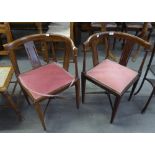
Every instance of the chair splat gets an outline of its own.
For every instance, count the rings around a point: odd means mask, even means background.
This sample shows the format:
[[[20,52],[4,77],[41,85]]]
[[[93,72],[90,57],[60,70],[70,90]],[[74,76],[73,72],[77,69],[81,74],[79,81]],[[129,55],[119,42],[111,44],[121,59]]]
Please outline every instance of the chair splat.
[[[26,51],[31,62],[33,68],[37,68],[41,66],[41,62],[40,62],[39,58],[35,45],[33,41],[29,41],[31,42],[26,42],[24,45]]]

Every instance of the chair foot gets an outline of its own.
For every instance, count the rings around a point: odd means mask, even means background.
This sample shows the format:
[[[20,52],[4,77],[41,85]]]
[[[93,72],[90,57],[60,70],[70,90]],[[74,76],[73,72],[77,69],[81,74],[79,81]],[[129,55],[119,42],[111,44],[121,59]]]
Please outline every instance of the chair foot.
[[[134,94],[135,95],[137,95],[140,91],[141,90],[143,85],[146,78],[144,77],[142,82],[141,83],[140,87],[138,89]]]
[[[77,109],[79,109],[80,101],[80,80],[78,79],[75,84],[76,98],[76,105]]]
[[[115,116],[117,112],[118,107],[120,102],[120,96],[116,96],[116,97],[113,109],[110,122],[112,124],[114,120]]]
[[[153,89],[148,100],[142,110],[141,113],[144,113],[146,110],[150,102],[155,90]]]
[[[28,104],[28,105],[32,105],[31,104],[27,95],[27,94],[21,84],[19,83],[21,90],[23,93]]]
[[[18,117],[18,118],[21,122],[22,118],[21,113],[20,112],[12,98],[8,92],[3,92],[2,95],[6,98],[8,106],[12,108],[15,112]]]
[[[142,114],[145,112],[146,108],[144,110],[144,107],[141,111],[141,115]]]
[[[132,97],[136,87],[138,83],[138,79],[134,84],[131,91],[130,95],[128,99],[128,101],[130,101]]]
[[[41,107],[39,103],[34,103],[34,106],[37,113],[41,122],[43,129],[46,130],[46,124],[45,126],[43,111],[42,113]]]
[[[82,105],[84,103],[85,99],[85,90],[86,84],[86,80],[84,76],[84,73],[81,73],[81,85],[82,99]]]

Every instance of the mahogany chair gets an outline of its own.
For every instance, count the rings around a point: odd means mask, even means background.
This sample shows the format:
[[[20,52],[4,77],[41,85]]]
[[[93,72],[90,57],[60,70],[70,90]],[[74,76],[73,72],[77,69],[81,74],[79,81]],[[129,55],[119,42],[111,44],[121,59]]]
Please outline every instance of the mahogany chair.
[[[13,89],[12,94],[10,94],[10,92],[8,90],[9,85],[11,82],[12,77],[14,73],[13,67],[11,66],[0,66],[0,93],[6,100],[6,104],[1,104],[1,106],[0,107],[5,108],[9,108],[9,107],[13,109],[16,113],[19,119],[21,120],[21,115],[19,109],[18,109],[16,104],[13,99],[12,96],[14,92],[16,84],[15,85]]]
[[[45,130],[46,130],[46,126],[44,120],[44,116],[48,105],[50,101],[50,99],[58,98],[63,98],[58,94],[69,88],[72,86],[75,86],[76,96],[76,107],[79,108],[79,99],[80,83],[78,75],[77,56],[77,49],[74,45],[73,41],[69,38],[61,35],[37,34],[33,35],[30,35],[16,40],[11,43],[4,45],[5,49],[9,51],[9,55],[15,71],[16,76],[25,96],[27,101],[29,102],[29,98],[31,99],[44,129]],[[64,60],[62,66],[57,62],[57,59],[56,54],[53,59],[54,61],[48,64],[42,65],[37,52],[37,46],[43,42],[47,45],[49,52],[54,49],[53,44],[54,43],[63,42],[65,48],[63,60]],[[27,71],[23,73],[20,70],[17,60],[16,56],[17,54],[17,50],[15,50],[20,48],[18,47],[25,47],[22,51],[26,52],[32,65],[32,70]],[[71,53],[74,57],[74,67],[75,75],[71,75],[69,72],[69,65],[70,67],[69,59],[71,55]],[[49,100],[44,110],[43,111],[40,102],[44,100],[49,98]]]
[[[136,87],[136,86],[141,75],[142,70],[148,53],[147,49],[150,50],[151,46],[152,45],[148,42],[144,40],[133,35],[121,32],[104,32],[100,33],[97,33],[93,35],[92,35],[84,42],[83,47],[84,53],[83,66],[83,70],[81,74],[82,96],[82,102],[83,104],[85,100],[85,96],[86,80],[87,80],[98,86],[106,91],[105,93],[107,94],[110,101],[110,104],[112,108],[112,113],[110,122],[112,123],[113,122],[120,103],[121,98],[130,87],[133,86],[130,94],[129,99],[130,100]],[[144,54],[141,60],[141,62],[137,68],[136,72],[134,67],[134,71],[130,66],[129,68],[130,56],[133,51],[135,43],[141,46],[144,50],[143,54]],[[120,58],[118,63],[113,61],[109,59],[109,53],[111,45],[111,39],[119,39],[124,40],[124,46],[119,48]],[[90,51],[92,52],[92,57],[93,67],[90,69],[86,69],[86,65],[90,64],[92,62],[86,62],[86,56],[89,50]],[[107,51],[102,52],[100,46],[98,48],[98,44],[102,42],[104,47],[105,41],[104,41],[106,38],[108,45]],[[110,94],[114,94],[115,98],[114,104],[112,104],[110,96]],[[101,61],[102,55],[101,57],[101,53],[104,55],[105,52],[105,59]],[[98,92],[90,92],[90,94],[95,93],[95,94]],[[100,51],[100,56],[99,54]]]

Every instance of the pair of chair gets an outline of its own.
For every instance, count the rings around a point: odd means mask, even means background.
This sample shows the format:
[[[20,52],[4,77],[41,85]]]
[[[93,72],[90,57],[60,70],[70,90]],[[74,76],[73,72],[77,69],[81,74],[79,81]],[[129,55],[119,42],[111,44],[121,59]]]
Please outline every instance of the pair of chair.
[[[32,101],[43,127],[46,131],[46,126],[44,120],[44,115],[50,100],[56,98],[60,98],[59,93],[67,89],[72,86],[75,86],[76,96],[76,105],[79,109],[80,99],[80,81],[78,73],[77,56],[77,49],[74,45],[73,41],[69,38],[61,35],[37,34],[21,38],[16,40],[11,43],[4,45],[5,49],[9,51],[9,56],[14,68],[17,79],[29,104],[29,97]],[[131,98],[135,88],[141,75],[142,70],[144,66],[148,51],[143,52],[144,55],[137,72],[127,67],[126,68],[130,56],[132,51],[135,44],[142,46],[145,50],[147,49],[151,50],[151,44],[135,36],[120,32],[104,32],[91,35],[83,45],[84,53],[83,70],[81,74],[82,86],[82,102],[84,102],[85,94],[86,80],[88,80],[100,87],[105,89],[110,101],[112,109],[111,122],[112,123],[115,117],[121,98],[128,89],[133,85],[130,97]],[[19,47],[24,47],[31,62],[32,66],[32,70],[22,73],[19,68],[16,56]],[[121,52],[119,64],[109,59],[109,53],[111,45],[111,39],[122,39],[124,42],[124,48],[120,47],[119,56]],[[46,45],[46,49],[55,54],[52,54],[53,58],[51,59],[54,61],[48,64],[42,65],[37,53],[37,49],[43,41]],[[54,49],[54,44],[60,42],[65,48],[62,68],[57,62],[57,54]],[[86,55],[88,50],[92,50],[92,59],[93,65],[92,69],[86,71]],[[106,43],[105,60],[99,62],[99,58],[98,49],[100,49],[101,44],[105,44]],[[75,74],[74,76],[69,73],[69,61],[71,56],[73,57],[75,66],[74,65]],[[45,99],[49,99],[44,111],[41,108],[40,102]],[[111,102],[110,94],[113,94],[116,98],[113,106]],[[100,51],[100,53],[104,54],[104,51]]]

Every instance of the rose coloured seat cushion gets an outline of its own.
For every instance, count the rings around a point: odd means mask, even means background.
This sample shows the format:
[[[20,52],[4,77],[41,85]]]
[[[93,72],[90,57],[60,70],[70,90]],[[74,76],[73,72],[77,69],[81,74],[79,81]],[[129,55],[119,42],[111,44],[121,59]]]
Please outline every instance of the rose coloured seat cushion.
[[[94,80],[102,84],[107,88],[109,88],[116,92],[117,94],[121,95],[124,89],[137,77],[138,73],[135,71],[119,64],[110,60],[106,59],[105,60],[96,66],[92,69],[87,72],[87,76],[90,77]]]
[[[52,92],[64,87],[70,84],[74,79],[72,75],[56,63],[52,63],[47,65],[39,67],[39,68],[26,72],[19,75],[19,79],[22,84],[31,94],[35,100],[39,99],[40,97],[45,96],[40,94],[52,94]]]

